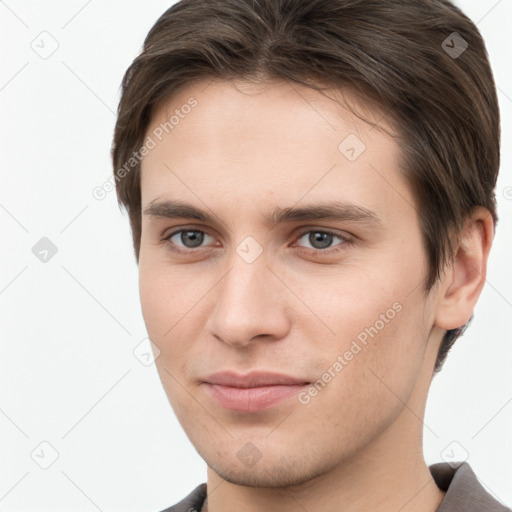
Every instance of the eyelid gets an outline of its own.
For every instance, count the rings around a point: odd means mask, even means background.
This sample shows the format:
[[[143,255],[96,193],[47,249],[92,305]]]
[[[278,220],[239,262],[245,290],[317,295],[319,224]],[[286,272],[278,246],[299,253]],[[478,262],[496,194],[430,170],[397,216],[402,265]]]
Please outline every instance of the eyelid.
[[[334,228],[326,227],[322,227],[312,225],[308,226],[302,226],[294,232],[293,236],[302,236],[306,233],[313,231],[325,232],[339,236],[343,238],[350,239],[354,237],[354,236],[344,231],[340,231]],[[201,225],[186,225],[184,226],[177,226],[164,230],[164,231],[161,237],[162,239],[166,239],[175,234],[179,232],[188,230],[193,231],[200,231],[210,235],[208,227]]]
[[[168,239],[174,235],[183,231],[197,231],[202,232],[211,236],[213,236],[210,231],[206,226],[200,225],[185,225],[183,226],[175,226],[171,228],[166,229],[162,232],[161,239],[164,240]]]
[[[337,230],[333,228],[325,227],[307,226],[299,229],[299,231],[293,236],[301,237],[305,234],[311,232],[319,232],[326,233],[340,237],[347,240],[352,238],[348,233]]]

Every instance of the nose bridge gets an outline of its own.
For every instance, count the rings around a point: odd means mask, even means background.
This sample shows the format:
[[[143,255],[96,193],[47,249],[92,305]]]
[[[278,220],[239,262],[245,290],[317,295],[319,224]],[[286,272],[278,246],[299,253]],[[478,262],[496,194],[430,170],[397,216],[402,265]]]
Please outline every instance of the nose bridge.
[[[216,302],[208,323],[211,333],[226,343],[240,346],[248,344],[255,336],[265,336],[275,338],[279,338],[285,335],[288,325],[284,304],[285,297],[278,297],[279,291],[276,287],[280,284],[268,267],[268,258],[261,252],[255,257],[255,245],[251,246],[252,242],[241,243],[233,254],[230,262],[229,271],[219,284],[215,298]]]

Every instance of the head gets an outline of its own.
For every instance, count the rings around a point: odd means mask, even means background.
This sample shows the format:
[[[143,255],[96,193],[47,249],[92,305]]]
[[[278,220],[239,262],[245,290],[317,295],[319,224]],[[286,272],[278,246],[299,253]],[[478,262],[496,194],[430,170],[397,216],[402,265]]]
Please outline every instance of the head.
[[[467,325],[482,287],[496,216],[494,191],[499,165],[499,115],[495,88],[484,44],[474,24],[448,1],[423,0],[384,2],[356,0],[183,0],[164,13],[147,36],[142,52],[125,74],[114,139],[113,156],[118,200],[128,210],[139,265],[142,309],[150,338],[160,351],[156,366],[175,412],[198,451],[221,474],[257,485],[269,485],[264,470],[272,467],[276,486],[322,470],[368,446],[400,418],[409,399],[421,409],[432,375],[440,369],[451,346]],[[248,374],[253,369],[287,373],[308,383],[292,406],[289,402],[250,415],[229,411],[212,401],[203,383],[209,375],[225,368]],[[242,464],[239,470],[228,470],[238,449],[249,442],[269,461],[260,474]],[[282,419],[290,412],[303,428],[293,429]],[[309,449],[298,455],[294,447],[312,439]]]

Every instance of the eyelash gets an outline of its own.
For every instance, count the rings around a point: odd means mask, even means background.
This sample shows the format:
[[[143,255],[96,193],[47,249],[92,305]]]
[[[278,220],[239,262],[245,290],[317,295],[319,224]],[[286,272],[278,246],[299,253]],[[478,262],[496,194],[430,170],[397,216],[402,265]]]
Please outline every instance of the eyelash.
[[[353,240],[334,231],[327,229],[308,229],[300,232],[297,236],[297,241],[305,235],[309,233],[321,233],[331,235],[340,239],[341,239],[341,242],[335,246],[324,249],[315,249],[299,246],[300,252],[306,252],[310,255],[329,255],[334,253],[338,253],[344,250],[346,245],[353,243]],[[199,252],[200,249],[204,249],[204,247],[199,247],[195,249],[184,249],[170,241],[172,237],[183,232],[190,231],[204,234],[210,236],[206,231],[194,228],[183,228],[174,231],[162,238],[162,241],[168,244],[173,252],[184,255],[188,255]]]

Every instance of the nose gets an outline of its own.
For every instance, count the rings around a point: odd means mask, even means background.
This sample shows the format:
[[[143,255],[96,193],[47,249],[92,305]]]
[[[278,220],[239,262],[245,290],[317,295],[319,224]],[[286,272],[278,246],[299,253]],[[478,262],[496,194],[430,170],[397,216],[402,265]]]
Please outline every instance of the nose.
[[[284,338],[289,331],[290,323],[288,302],[290,298],[286,296],[286,288],[269,267],[265,258],[261,257],[249,264],[240,258],[234,260],[230,270],[216,287],[215,304],[206,325],[209,333],[221,341],[234,347],[243,348],[257,340],[276,340]]]

